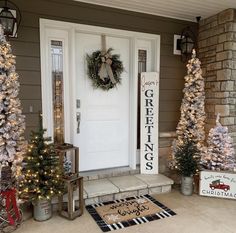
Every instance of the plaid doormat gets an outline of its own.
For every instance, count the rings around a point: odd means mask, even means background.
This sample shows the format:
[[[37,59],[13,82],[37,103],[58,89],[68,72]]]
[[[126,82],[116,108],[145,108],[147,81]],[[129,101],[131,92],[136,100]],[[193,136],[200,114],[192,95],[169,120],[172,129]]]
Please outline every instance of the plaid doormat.
[[[106,232],[123,228],[139,224],[146,223],[151,221],[173,216],[177,214],[176,213],[149,195],[143,195],[141,196],[136,196],[118,200],[112,201],[91,205],[86,206],[87,210],[94,219],[99,226],[103,232]]]

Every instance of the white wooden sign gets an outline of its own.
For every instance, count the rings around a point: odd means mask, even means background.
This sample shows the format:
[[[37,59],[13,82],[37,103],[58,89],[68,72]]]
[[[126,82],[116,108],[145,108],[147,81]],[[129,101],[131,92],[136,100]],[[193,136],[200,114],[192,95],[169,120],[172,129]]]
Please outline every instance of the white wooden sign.
[[[213,171],[202,171],[200,174],[200,185],[199,194],[205,196],[216,197],[225,198],[236,199],[236,173],[217,172]]]
[[[141,132],[141,138],[140,152],[141,159],[140,157],[141,166],[140,164],[142,174],[158,174],[158,124],[159,102],[159,74],[156,72],[146,72],[141,74],[141,128],[140,126]]]

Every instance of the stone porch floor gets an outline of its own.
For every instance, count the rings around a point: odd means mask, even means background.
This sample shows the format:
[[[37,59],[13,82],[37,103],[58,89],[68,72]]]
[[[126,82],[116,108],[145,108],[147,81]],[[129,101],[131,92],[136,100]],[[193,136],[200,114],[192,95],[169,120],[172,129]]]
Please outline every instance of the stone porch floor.
[[[129,233],[153,233],[155,232],[170,233],[235,233],[236,225],[235,217],[236,215],[236,204],[235,200],[218,199],[214,198],[202,197],[195,194],[192,196],[182,196],[179,191],[174,189],[170,193],[154,195],[154,197],[177,213],[177,215],[172,217],[154,221],[152,222],[138,225],[115,231],[116,233],[120,233],[124,232]],[[25,221],[20,228],[15,231],[17,233],[52,233],[50,232],[65,233],[69,232],[72,233],[100,233],[102,232],[90,215],[85,211],[84,215],[72,221],[59,217],[55,212],[53,218],[44,222],[37,222],[32,219]]]

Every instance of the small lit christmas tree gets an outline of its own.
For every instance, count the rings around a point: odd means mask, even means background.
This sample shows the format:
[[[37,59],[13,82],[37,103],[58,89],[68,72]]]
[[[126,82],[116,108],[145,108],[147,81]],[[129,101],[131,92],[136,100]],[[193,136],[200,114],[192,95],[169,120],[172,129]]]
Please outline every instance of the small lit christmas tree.
[[[25,128],[25,120],[22,114],[21,105],[18,96],[19,92],[19,88],[18,75],[15,71],[15,56],[11,52],[11,45],[7,42],[5,38],[3,29],[0,24],[0,165],[12,165],[13,170],[21,166],[17,166],[21,161],[24,150],[25,143],[23,135]]]
[[[53,144],[49,144],[46,142],[50,141],[50,138],[44,138],[44,134],[46,130],[42,126],[42,118],[40,115],[40,121],[39,128],[37,132],[32,132],[30,142],[28,146],[28,151],[23,160],[23,166],[22,173],[23,177],[19,186],[20,191],[19,194],[22,199],[27,199],[32,201],[37,200],[46,199],[50,200],[53,196],[57,194],[61,194],[64,186],[62,180],[62,169],[59,163],[59,157],[56,153]]]
[[[219,121],[220,117],[220,114],[218,114],[216,120],[216,126],[209,131],[208,140],[207,139],[208,144],[207,153],[203,155],[201,163],[202,163],[203,167],[207,169],[219,171],[222,170],[235,170],[236,166],[235,153],[235,151],[233,147],[233,141],[231,137],[229,136],[228,132],[228,128],[221,125]]]
[[[194,175],[198,169],[198,166],[200,159],[199,151],[196,146],[192,141],[185,141],[185,143],[180,147],[178,149],[175,155],[176,165],[177,170],[178,170],[181,175],[186,177],[190,177]]]
[[[192,59],[189,60],[187,66],[187,74],[185,77],[185,86],[183,90],[184,96],[182,100],[181,109],[181,115],[180,120],[178,124],[176,133],[177,135],[177,139],[173,141],[172,152],[172,160],[169,167],[176,167],[175,154],[177,153],[182,149],[186,141],[193,143],[201,153],[203,153],[205,134],[204,128],[205,122],[205,115],[204,102],[205,98],[204,85],[204,80],[202,76],[202,71],[200,65],[201,63],[197,57],[196,59],[196,53],[193,49],[192,55]]]

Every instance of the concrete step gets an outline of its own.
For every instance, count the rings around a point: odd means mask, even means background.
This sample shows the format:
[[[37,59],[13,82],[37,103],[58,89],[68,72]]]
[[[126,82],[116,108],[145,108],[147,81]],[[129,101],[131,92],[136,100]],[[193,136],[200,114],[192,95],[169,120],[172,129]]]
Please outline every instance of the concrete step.
[[[112,201],[112,200],[125,198],[131,196],[137,195],[166,193],[171,191],[171,187],[174,182],[169,178],[161,174],[155,175],[151,175],[135,174],[137,175],[119,176],[101,179],[97,179],[84,181],[84,197],[86,205],[93,204],[106,201]],[[74,193],[74,199],[78,200],[79,196],[78,195],[78,189]],[[52,199],[52,204],[56,204],[58,201],[57,197]],[[67,194],[65,194],[63,198],[64,202],[68,202]]]
[[[80,172],[80,176],[82,176],[85,178],[82,180],[86,181],[91,180],[103,179],[113,177],[123,176],[139,174],[140,172],[140,168],[138,165],[136,169],[132,169],[129,167],[122,167],[106,169],[95,170],[86,172]]]
[[[105,178],[106,179],[89,180],[84,182],[84,190],[87,195],[88,196],[84,196],[86,205],[93,204],[106,201],[112,201],[112,200],[125,198],[131,196],[148,194],[153,195],[151,194],[156,194],[170,192],[173,181],[167,177],[161,174],[155,175],[147,175],[137,174],[133,175],[115,177]]]
[[[136,174],[134,175],[110,176],[111,177],[100,179],[88,179],[84,181],[84,196],[85,204],[88,205],[106,201],[110,201],[127,197],[141,195],[150,194],[150,195],[170,192],[172,185],[175,182],[169,178],[161,174],[151,175]],[[32,210],[27,205],[27,209],[24,209],[24,215],[26,212],[30,214],[24,217],[27,219],[32,215]],[[57,199],[56,197],[52,199],[53,209],[57,210],[58,197]],[[79,200],[78,189],[74,193],[74,200],[77,201]],[[68,202],[67,193],[63,197],[64,202]]]

